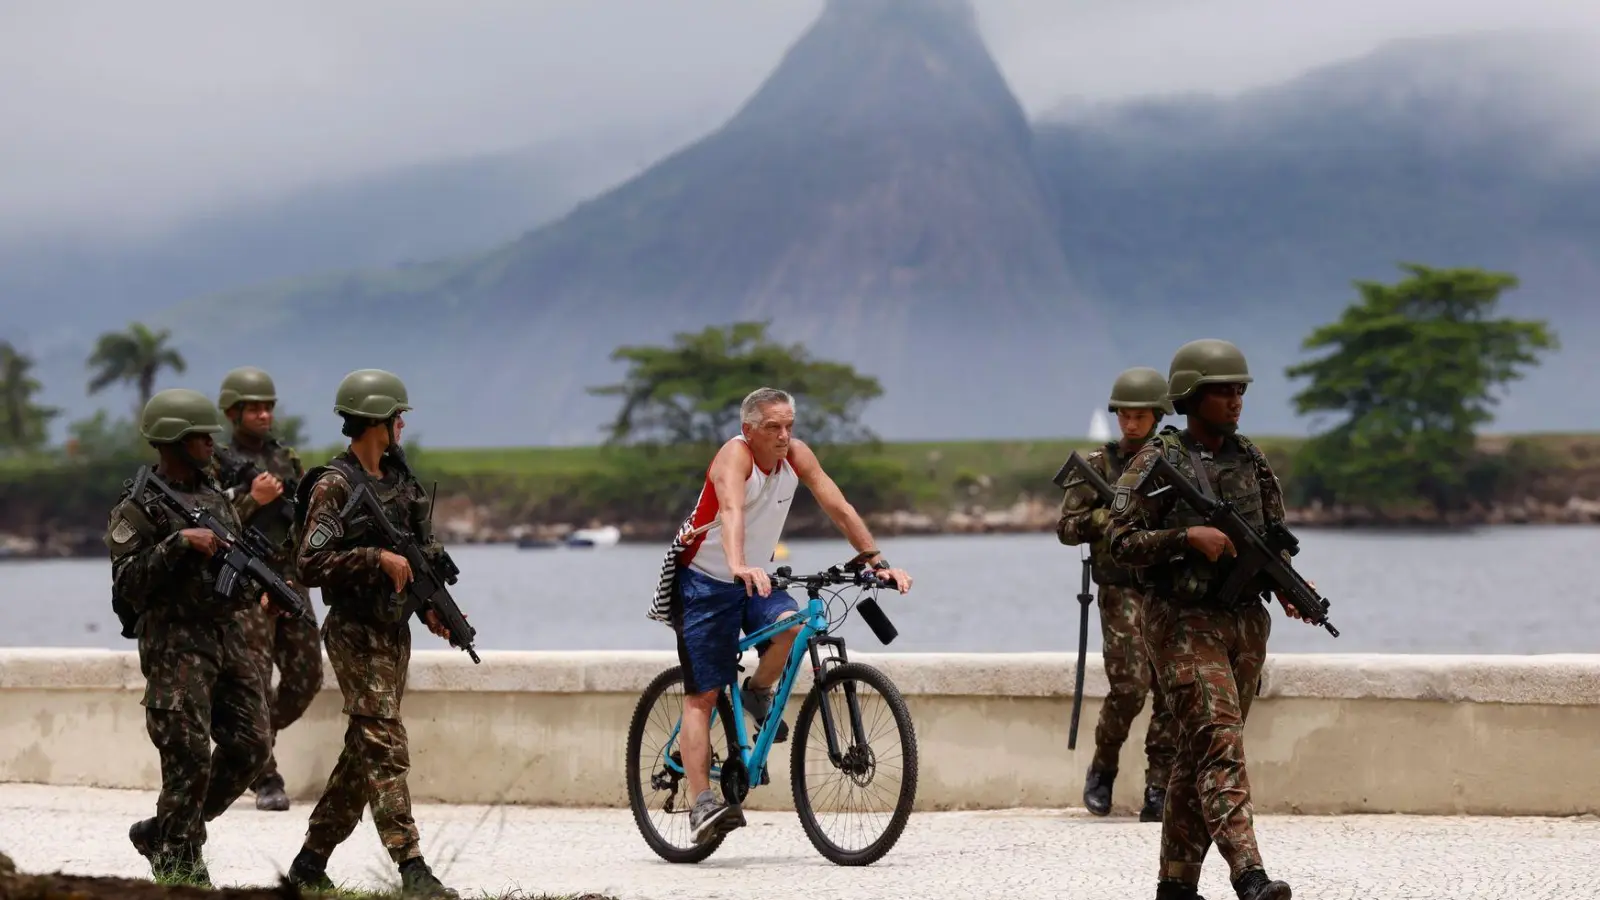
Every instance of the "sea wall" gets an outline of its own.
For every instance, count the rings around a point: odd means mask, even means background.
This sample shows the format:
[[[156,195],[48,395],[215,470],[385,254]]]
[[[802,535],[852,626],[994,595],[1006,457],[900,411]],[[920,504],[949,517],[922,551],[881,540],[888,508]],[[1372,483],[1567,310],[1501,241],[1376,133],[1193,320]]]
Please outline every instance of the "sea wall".
[[[1564,816],[1600,812],[1600,771],[1593,743],[1600,732],[1600,655],[1486,656],[1280,654],[1271,656],[1245,734],[1257,811],[1313,814],[1363,812]],[[625,733],[638,695],[654,675],[677,662],[670,652],[483,652],[480,667],[457,651],[416,651],[403,711],[412,753],[410,788],[417,801],[623,806]],[[1100,657],[1091,654],[1076,752],[1067,749],[1074,658],[1064,654],[860,654],[851,658],[883,668],[900,688],[914,717],[921,760],[918,806],[923,809],[1079,806],[1105,683]],[[53,649],[0,649],[0,780],[145,789],[159,787],[158,760],[146,734],[138,658],[132,651]],[[280,736],[276,755],[292,796],[303,804],[316,796],[339,754],[345,723],[331,669],[307,716]],[[1122,752],[1114,800],[1123,813],[1137,808],[1143,785],[1143,741],[1148,705]],[[789,808],[790,740],[774,748],[771,784],[751,794],[752,808]],[[792,725],[808,675],[789,706]]]

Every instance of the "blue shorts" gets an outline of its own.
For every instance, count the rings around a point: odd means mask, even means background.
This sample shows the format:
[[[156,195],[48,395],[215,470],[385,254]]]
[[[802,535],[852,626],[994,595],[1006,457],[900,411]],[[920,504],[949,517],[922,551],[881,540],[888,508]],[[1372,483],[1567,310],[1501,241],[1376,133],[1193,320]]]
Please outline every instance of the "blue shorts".
[[[684,670],[686,693],[695,694],[718,689],[734,683],[737,673],[740,633],[752,634],[775,623],[785,612],[798,612],[798,605],[786,591],[773,590],[766,598],[755,592],[747,596],[743,582],[722,582],[691,568],[683,567],[677,573],[677,599],[680,606],[680,621],[677,630],[678,654]],[[766,651],[764,646],[757,646],[758,653]]]

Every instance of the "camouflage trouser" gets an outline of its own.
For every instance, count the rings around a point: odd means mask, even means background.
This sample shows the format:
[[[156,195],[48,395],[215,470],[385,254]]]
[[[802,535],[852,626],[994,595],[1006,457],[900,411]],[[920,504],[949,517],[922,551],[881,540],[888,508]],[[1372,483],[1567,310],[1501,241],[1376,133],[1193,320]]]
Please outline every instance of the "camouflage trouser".
[[[1229,865],[1231,878],[1262,864],[1255,838],[1243,739],[1244,724],[1262,672],[1271,624],[1270,611],[1258,603],[1234,610],[1184,608],[1154,600],[1145,607],[1144,636],[1178,725],[1179,741],[1162,822],[1161,876],[1197,886],[1205,854],[1213,840]]]
[[[249,787],[266,759],[269,746],[267,711],[260,671],[246,650],[242,628],[237,618],[206,622],[173,621],[146,616],[141,623],[138,644],[141,670],[147,682],[142,704],[146,709],[147,730],[160,758],[162,781],[156,815],[161,844],[167,847],[198,847],[206,841],[205,823],[221,815]]]
[[[335,608],[328,613],[322,631],[330,662],[344,698],[343,712],[349,717],[344,746],[323,793],[310,816],[305,847],[326,858],[356,827],[369,804],[380,839],[396,864],[421,856],[419,836],[412,814],[408,787],[409,755],[406,732],[399,715],[410,657],[410,633],[408,624],[379,625],[355,622]]]
[[[1154,672],[1140,633],[1144,596],[1136,587],[1103,585],[1098,588],[1104,662],[1110,690],[1101,709],[1095,733],[1096,748],[1091,768],[1109,773],[1117,772],[1120,750],[1128,737],[1133,722],[1144,706],[1146,694],[1153,693],[1152,713],[1145,739],[1146,764],[1145,785],[1166,788],[1175,751],[1176,725]]]
[[[292,619],[253,607],[241,613],[248,645],[267,687],[271,731],[274,745],[277,734],[299,719],[305,712],[322,686],[322,648],[309,590],[295,580],[294,586],[313,610],[313,617]],[[274,752],[270,754],[259,776],[250,787],[258,791],[270,784],[283,785]],[[272,682],[272,671],[275,663],[280,678],[274,688]]]

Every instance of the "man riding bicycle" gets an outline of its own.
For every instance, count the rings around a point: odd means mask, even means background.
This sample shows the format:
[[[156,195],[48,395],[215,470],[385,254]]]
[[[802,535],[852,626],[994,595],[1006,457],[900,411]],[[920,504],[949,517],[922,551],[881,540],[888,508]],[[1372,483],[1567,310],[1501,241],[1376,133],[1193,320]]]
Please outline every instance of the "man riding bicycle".
[[[689,818],[696,845],[746,824],[741,808],[728,804],[710,786],[710,721],[721,687],[734,682],[740,633],[750,634],[798,613],[799,605],[785,590],[774,591],[765,570],[747,560],[772,560],[797,486],[803,482],[824,511],[856,550],[865,554],[882,581],[907,593],[913,580],[904,570],[891,568],[876,549],[866,525],[806,445],[792,436],[795,413],[791,395],[765,386],[749,394],[740,404],[741,433],[724,444],[713,459],[690,524],[699,531],[678,557],[675,627],[686,692],[679,744],[694,803]],[[765,720],[799,624],[757,647],[760,662],[741,688],[741,703],[758,724]],[[786,740],[787,725],[781,724],[776,740]]]

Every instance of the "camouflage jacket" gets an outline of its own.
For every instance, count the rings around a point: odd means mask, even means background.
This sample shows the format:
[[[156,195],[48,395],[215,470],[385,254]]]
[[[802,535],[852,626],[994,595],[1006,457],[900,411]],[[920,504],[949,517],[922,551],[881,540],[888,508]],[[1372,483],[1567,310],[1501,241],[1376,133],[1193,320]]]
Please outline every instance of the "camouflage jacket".
[[[242,590],[233,601],[222,601],[214,595],[215,570],[207,556],[190,548],[178,533],[188,525],[156,501],[138,502],[127,485],[110,514],[104,540],[111,556],[114,604],[126,606],[135,617],[152,616],[176,621],[225,619],[254,602],[254,597]],[[196,483],[163,478],[191,506],[205,508],[232,531],[240,528],[237,517],[226,497],[209,478],[203,477]]]
[[[299,457],[293,449],[269,437],[254,448],[243,446],[236,435],[228,447],[218,448],[213,458],[212,474],[230,499],[238,517],[245,526],[258,528],[281,551],[273,561],[278,567],[291,569],[298,535],[293,530],[294,514],[292,508],[294,492],[305,473]],[[284,482],[284,495],[263,507],[249,492],[255,474],[267,471]]]
[[[1066,482],[1057,534],[1061,543],[1072,546],[1090,543],[1092,569],[1095,582],[1102,585],[1131,585],[1135,583],[1133,572],[1112,562],[1104,528],[1093,514],[1098,509],[1107,510],[1100,518],[1109,520],[1109,504],[1104,502],[1079,473],[1073,472]],[[1086,460],[1108,484],[1116,484],[1131,458],[1122,454],[1119,442],[1113,441],[1087,455]]]
[[[1136,454],[1116,484],[1107,539],[1113,561],[1138,571],[1140,580],[1158,597],[1186,605],[1204,605],[1217,600],[1211,593],[1222,586],[1232,568],[1233,558],[1225,554],[1213,563],[1187,543],[1187,528],[1202,523],[1197,514],[1168,490],[1149,496],[1159,485],[1150,482],[1150,472],[1158,454],[1164,454],[1176,470],[1216,498],[1231,501],[1242,517],[1257,529],[1285,518],[1280,485],[1262,452],[1239,434],[1225,439],[1216,454],[1207,451],[1185,433],[1169,426],[1153,437]],[[1197,479],[1193,454],[1199,457],[1206,481]]]
[[[396,596],[392,583],[379,566],[380,551],[387,548],[381,529],[359,508],[351,510],[347,518],[341,514],[353,494],[352,477],[362,472],[360,461],[348,450],[325,466],[312,469],[300,489],[304,509],[303,530],[298,543],[297,566],[304,584],[321,587],[325,604],[359,619],[385,623],[402,621],[408,614],[404,597]],[[403,473],[385,458],[382,478],[367,477],[391,523],[416,537],[430,557],[442,548],[430,535],[426,526],[428,499],[418,480]]]

